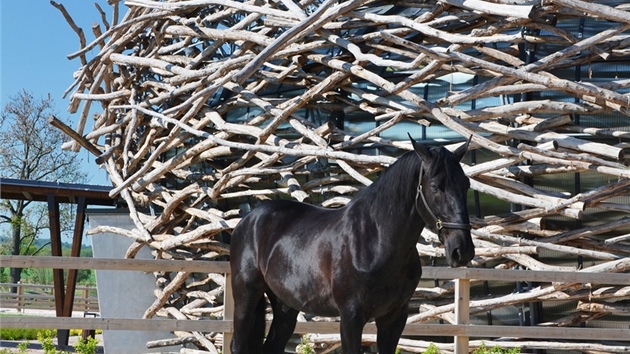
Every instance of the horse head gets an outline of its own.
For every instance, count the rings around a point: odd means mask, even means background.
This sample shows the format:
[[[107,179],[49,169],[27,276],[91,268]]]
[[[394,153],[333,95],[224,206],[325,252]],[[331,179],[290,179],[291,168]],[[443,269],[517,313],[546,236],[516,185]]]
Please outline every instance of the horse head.
[[[427,227],[436,233],[446,250],[446,258],[450,266],[454,267],[465,266],[474,256],[474,246],[471,238],[469,216],[467,206],[467,193],[470,183],[459,163],[467,151],[470,140],[452,152],[443,147],[431,148],[417,142],[410,137],[415,151],[421,161],[420,165],[415,205],[419,214],[425,222]]]

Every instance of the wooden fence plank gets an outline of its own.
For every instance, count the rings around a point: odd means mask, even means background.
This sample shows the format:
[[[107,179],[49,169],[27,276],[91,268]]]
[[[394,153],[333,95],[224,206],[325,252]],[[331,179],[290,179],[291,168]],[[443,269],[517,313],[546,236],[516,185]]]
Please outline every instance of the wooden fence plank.
[[[180,271],[214,273],[225,273],[229,272],[229,262],[203,261],[161,260],[124,259],[102,258],[68,257],[36,256],[0,256],[0,263],[5,267],[42,268],[69,269],[119,270],[128,270],[148,272],[161,271]]]
[[[27,328],[50,329],[72,329],[76,328],[87,329],[117,330],[166,331],[192,331],[215,332],[233,332],[233,326],[231,321],[201,321],[166,319],[140,319],[118,318],[94,318],[72,317],[59,318],[53,317],[44,317],[17,316],[13,317],[3,317],[2,322],[2,326],[6,328]]]
[[[229,261],[198,261],[121,259],[99,258],[56,257],[48,256],[0,256],[0,263],[6,267],[77,269],[119,270],[130,270],[150,272],[157,271],[180,271],[214,273],[230,273]],[[630,273],[590,273],[577,271],[573,272],[539,271],[498,269],[468,268],[423,267],[422,279],[478,279],[498,281],[513,281],[517,279],[523,281],[546,282],[585,283],[620,285],[630,284]]]
[[[572,272],[544,271],[521,270],[499,269],[467,268],[423,267],[423,273],[422,278],[427,279],[459,279],[503,281],[513,282],[514,280],[537,282],[588,283],[618,285],[626,285],[630,284],[630,274],[626,273],[592,273],[576,271]]]
[[[572,340],[607,340],[630,341],[630,329],[599,328],[559,327],[532,327],[480,325],[408,324],[405,328],[404,335],[419,336],[429,336],[502,337],[549,338]],[[166,319],[82,318],[75,317],[67,318],[19,316],[3,318],[3,327],[14,328],[71,329],[75,328],[113,330],[175,331],[233,332],[233,321],[207,320],[201,321]],[[299,322],[296,327],[295,333],[339,333],[339,322]],[[365,335],[376,334],[376,326],[371,323],[366,325],[364,331]]]
[[[19,312],[26,310],[55,310],[54,285],[31,284],[0,283],[0,303],[2,308],[8,308],[15,309]],[[75,290],[74,308],[73,311],[99,311],[99,306],[97,296],[89,297],[90,290],[96,291],[96,287],[77,286]],[[4,292],[14,287],[18,289],[18,293]],[[75,294],[78,290],[79,294]]]
[[[485,338],[508,337],[555,339],[573,340],[605,340],[630,341],[630,329],[561,327],[539,327],[468,325],[469,301],[469,287],[471,279],[510,281],[520,280],[524,281],[578,283],[618,284],[625,285],[630,283],[630,273],[600,273],[509,270],[466,268],[424,267],[423,272],[423,279],[458,279],[456,290],[458,324],[453,325],[425,324],[408,324],[403,334],[415,336],[452,336],[457,338],[456,343],[460,348],[458,352],[466,352],[469,337],[480,337]],[[223,332],[225,337],[223,352],[229,354],[229,341],[233,328],[231,303],[231,288],[228,276],[225,295],[227,308],[224,320],[208,320],[200,321],[165,319],[74,318],[26,317],[3,318],[3,326],[9,328],[13,327],[70,329],[74,328],[116,330],[179,331]],[[92,269],[150,271],[158,270],[217,273],[229,274],[230,270],[229,262],[199,262],[167,260],[154,260],[44,257],[14,256],[0,256],[0,262],[6,267],[25,267],[67,269]],[[295,333],[339,333],[339,322],[305,322],[297,324]],[[376,326],[371,323],[366,325],[364,335],[376,334]]]

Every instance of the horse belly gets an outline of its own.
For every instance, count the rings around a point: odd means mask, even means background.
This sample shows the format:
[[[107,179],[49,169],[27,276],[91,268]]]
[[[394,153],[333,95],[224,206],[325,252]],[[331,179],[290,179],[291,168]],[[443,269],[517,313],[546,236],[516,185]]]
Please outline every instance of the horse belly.
[[[334,317],[339,315],[339,310],[331,295],[318,289],[314,289],[309,287],[298,289],[287,289],[286,287],[270,286],[270,289],[284,305],[308,314],[327,317]]]
[[[269,288],[286,306],[311,314],[322,316],[337,316],[339,312],[332,294],[332,286],[330,276],[330,264],[326,256],[321,254],[320,252],[299,252],[288,257],[284,254],[276,254],[270,258],[270,263],[267,267],[264,277]]]
[[[298,310],[308,314],[319,316],[330,317],[334,317],[339,316],[339,311],[336,305],[332,300],[332,298],[324,298],[318,297],[309,299],[302,303],[296,303],[296,307]]]

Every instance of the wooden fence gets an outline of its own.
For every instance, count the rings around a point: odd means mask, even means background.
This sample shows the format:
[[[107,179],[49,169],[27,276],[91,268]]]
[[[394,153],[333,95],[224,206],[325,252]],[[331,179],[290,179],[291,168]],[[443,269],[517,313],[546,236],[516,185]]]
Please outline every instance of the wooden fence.
[[[447,268],[423,267],[423,278],[432,279],[456,279],[455,305],[456,325],[430,324],[408,324],[403,334],[418,336],[454,336],[455,354],[468,353],[468,341],[470,337],[492,338],[509,337],[573,340],[606,340],[630,342],[630,329],[562,327],[536,327],[473,325],[469,324],[470,279],[502,281],[516,281],[582,283],[625,285],[630,284],[630,273],[602,273],[509,270],[467,268]],[[0,256],[0,264],[7,267],[73,269],[128,270],[151,272],[156,271],[179,271],[221,273],[226,275],[225,311],[223,320],[194,321],[190,320],[160,319],[82,318],[19,317],[3,318],[3,326],[10,328],[38,328],[61,329],[81,328],[86,329],[160,331],[189,331],[224,332],[224,343],[229,343],[233,329],[232,315],[233,311],[229,262],[201,262],[158,260],[116,259],[54,257]],[[297,324],[295,333],[339,333],[339,323],[319,323],[306,322]],[[373,324],[367,324],[364,331],[365,334],[376,334],[376,329]],[[229,346],[224,346],[223,353],[230,354]]]
[[[54,285],[0,283],[0,307],[5,308],[15,309],[19,312],[26,310],[47,310],[56,311],[55,304]],[[96,287],[84,286],[77,286],[75,293],[73,311],[99,312],[99,308],[98,299],[96,295]],[[11,288],[17,288],[17,292],[11,292]]]

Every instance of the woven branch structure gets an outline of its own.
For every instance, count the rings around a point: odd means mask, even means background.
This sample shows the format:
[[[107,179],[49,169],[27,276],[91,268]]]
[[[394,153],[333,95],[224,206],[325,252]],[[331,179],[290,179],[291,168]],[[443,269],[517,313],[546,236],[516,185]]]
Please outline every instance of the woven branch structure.
[[[624,1],[543,0],[339,1],[126,0],[123,4],[113,0],[110,15],[98,6],[102,24],[91,27],[95,39],[89,43],[63,6],[53,2],[80,37],[81,49],[68,56],[82,63],[69,90],[71,111],[80,117],[75,129],[61,126],[73,139],[65,149],[87,148],[107,170],[114,187],[112,193],[126,203],[135,227],[131,230],[102,226],[89,232],[112,232],[135,240],[125,256],[132,258],[141,247],[152,247],[157,258],[213,260],[229,254],[227,236],[250,205],[255,206],[258,200],[282,197],[333,207],[345,204],[360,187],[367,185],[411,144],[405,140],[407,132],[430,144],[442,139],[451,150],[472,136],[470,155],[463,162],[475,199],[483,206],[472,219],[477,256],[472,264],[506,268],[518,266],[536,270],[574,270],[576,266],[549,262],[539,255],[547,253],[590,260],[594,271],[626,272],[630,271],[629,171],[624,153],[630,143],[630,76],[620,68],[630,63],[630,9]],[[155,302],[144,315],[181,318],[221,317],[222,277],[184,273],[159,275]],[[479,305],[479,311],[549,298],[597,301],[596,290],[586,291],[582,284],[569,287],[539,287],[515,301],[508,294]],[[409,321],[452,320],[451,311],[438,300],[453,294],[449,284],[419,289],[414,299],[437,304],[429,310],[419,305]],[[615,311],[583,307],[554,324],[571,326]],[[210,351],[221,338],[201,333],[177,333],[180,340]],[[443,254],[435,235],[425,230],[417,251],[426,259]],[[618,301],[629,299],[630,288],[622,287],[601,294],[601,300]],[[573,176],[579,173],[585,187],[576,187]],[[618,347],[604,345],[596,350],[619,351]],[[330,337],[321,340],[331,349]],[[499,207],[483,209],[485,202]]]

